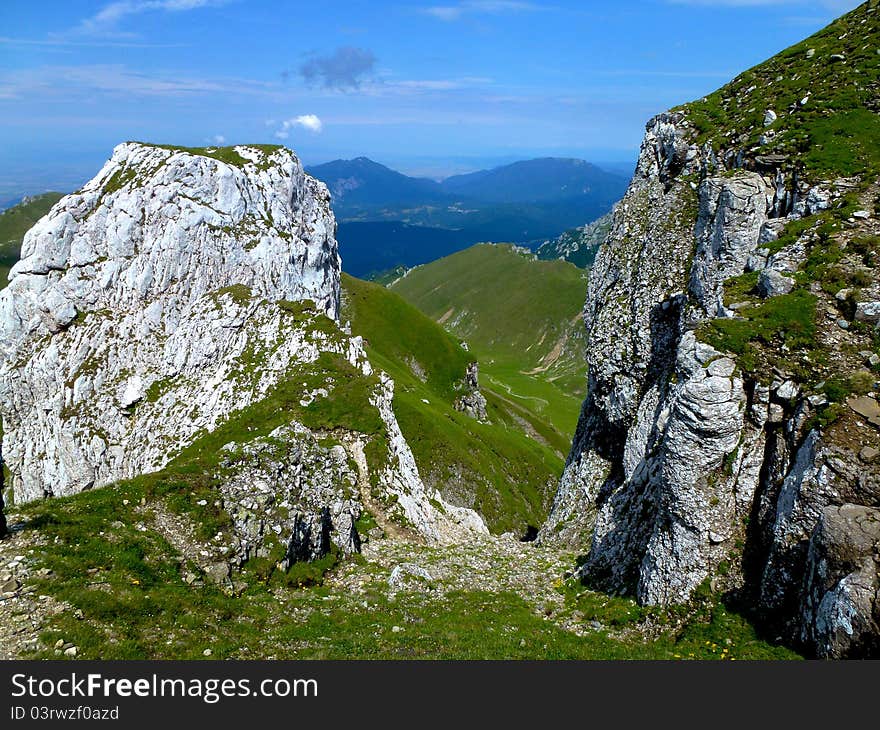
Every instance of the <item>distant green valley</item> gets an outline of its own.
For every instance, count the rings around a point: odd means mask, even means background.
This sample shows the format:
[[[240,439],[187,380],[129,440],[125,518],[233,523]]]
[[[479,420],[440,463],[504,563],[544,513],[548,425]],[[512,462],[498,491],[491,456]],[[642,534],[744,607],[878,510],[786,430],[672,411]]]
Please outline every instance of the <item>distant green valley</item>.
[[[481,244],[412,270],[391,284],[390,288],[466,343],[480,363],[482,386],[489,388],[499,397],[529,411],[564,436],[567,446],[574,431],[585,384],[584,344],[581,312],[586,290],[585,272],[566,261],[538,261],[532,253],[510,245]]]

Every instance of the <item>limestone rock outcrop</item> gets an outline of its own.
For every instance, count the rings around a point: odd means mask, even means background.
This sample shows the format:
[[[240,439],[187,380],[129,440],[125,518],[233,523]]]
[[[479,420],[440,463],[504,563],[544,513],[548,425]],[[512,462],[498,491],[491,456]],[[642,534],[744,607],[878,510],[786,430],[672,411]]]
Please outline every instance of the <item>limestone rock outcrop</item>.
[[[5,482],[3,470],[2,447],[0,447],[0,538],[7,534],[8,527],[4,511],[5,504],[4,500],[3,491],[5,487]]]
[[[475,513],[450,507],[424,487],[392,410],[393,382],[371,368],[360,338],[347,335],[337,325],[341,269],[327,187],[305,174],[297,157],[286,148],[253,146],[195,151],[128,142],[117,147],[105,167],[79,191],[65,197],[28,232],[8,286],[0,295],[0,407],[4,428],[3,450],[17,501],[72,494],[161,469],[190,444],[284,387],[301,389],[291,407],[304,413],[349,378],[362,378],[368,397],[363,403],[383,440],[373,482],[394,515],[430,539],[451,539],[462,531],[486,529]],[[361,509],[358,494],[347,491],[353,468],[332,449],[328,458],[314,442],[315,435],[291,415],[292,424],[264,442],[236,444],[243,459],[224,482],[223,499],[236,527],[238,561],[260,553],[269,534],[289,544],[289,558],[316,556],[332,542],[348,553],[358,545],[353,523]],[[283,505],[284,520],[270,516],[269,505]],[[265,459],[270,442],[279,447],[273,461]]]
[[[298,160],[286,149],[235,148],[239,164],[156,146],[129,143],[118,146],[104,168],[78,192],[65,197],[25,235],[20,261],[11,269],[9,286],[0,294],[0,408],[4,421],[4,451],[17,499],[25,501],[48,495],[67,495],[156,468],[200,430],[213,428],[223,416],[256,400],[269,389],[285,361],[316,358],[319,347],[280,337],[285,313],[268,302],[312,300],[319,311],[334,319],[339,305],[339,261],[327,188],[305,175]],[[234,364],[259,342],[278,342],[263,375],[248,389],[233,374]]]
[[[468,364],[463,385],[466,392],[457,398],[453,405],[455,409],[466,414],[471,417],[482,422],[488,422],[487,403],[485,396],[479,391],[479,364],[475,361]]]
[[[699,207],[696,225],[697,248],[691,274],[690,288],[708,316],[717,316],[725,313],[722,295],[724,280],[744,272],[750,255],[755,251],[762,228],[767,218],[767,185],[758,173],[742,171],[731,177],[706,177],[699,187]]]
[[[850,656],[877,656],[880,652],[880,545],[880,510],[852,504],[824,507],[809,542],[805,579],[801,638],[806,644],[815,646],[819,657],[844,658]]]
[[[661,114],[648,123],[636,172],[591,270],[584,316],[587,332],[588,389],[573,443],[549,517],[538,538],[586,551],[577,574],[593,588],[634,596],[643,604],[671,605],[689,600],[703,583],[748,594],[763,617],[793,643],[822,656],[864,656],[876,651],[876,545],[867,537],[841,559],[850,531],[833,510],[847,504],[874,505],[874,483],[853,466],[854,455],[839,452],[808,425],[815,406],[792,380],[765,381],[744,375],[733,358],[700,341],[699,326],[708,319],[738,316],[725,302],[725,284],[733,278],[757,270],[769,297],[783,294],[808,252],[800,240],[771,252],[766,245],[776,240],[787,222],[830,208],[841,194],[830,184],[810,186],[766,165],[749,165],[742,154],[719,154],[694,142],[697,136],[685,112]],[[874,523],[865,516],[858,524],[872,535]]]
[[[334,547],[342,554],[349,555],[360,550],[360,539],[355,524],[362,511],[356,470],[349,461],[348,453],[342,445],[323,447],[312,432],[301,424],[294,422],[274,429],[267,437],[242,444],[231,442],[224,446],[221,468],[226,474],[220,485],[224,509],[230,516],[235,537],[233,556],[240,566],[253,557],[269,557],[274,545],[285,568],[294,562],[319,559]]]

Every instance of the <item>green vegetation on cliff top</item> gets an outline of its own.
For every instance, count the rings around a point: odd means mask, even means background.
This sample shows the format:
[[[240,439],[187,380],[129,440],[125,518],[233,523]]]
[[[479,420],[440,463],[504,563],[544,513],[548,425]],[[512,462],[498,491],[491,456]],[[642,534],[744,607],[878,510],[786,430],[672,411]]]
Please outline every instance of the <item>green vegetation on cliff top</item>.
[[[259,150],[265,154],[269,154],[281,148],[281,145],[267,144],[252,144],[229,146],[188,147],[184,146],[138,142],[140,144],[157,147],[172,151],[183,152],[199,156],[209,157],[238,167],[242,167],[251,162],[237,152],[236,147],[245,147]]]
[[[706,97],[680,107],[696,127],[699,143],[708,142],[716,149],[734,150],[745,149],[756,155],[784,155],[789,158],[789,166],[801,166],[810,180],[826,177],[850,176],[880,169],[880,57],[880,3],[871,0],[835,21],[819,32],[736,77],[733,81]],[[779,117],[765,128],[764,116],[770,109]],[[767,145],[759,146],[760,135],[774,135]]]

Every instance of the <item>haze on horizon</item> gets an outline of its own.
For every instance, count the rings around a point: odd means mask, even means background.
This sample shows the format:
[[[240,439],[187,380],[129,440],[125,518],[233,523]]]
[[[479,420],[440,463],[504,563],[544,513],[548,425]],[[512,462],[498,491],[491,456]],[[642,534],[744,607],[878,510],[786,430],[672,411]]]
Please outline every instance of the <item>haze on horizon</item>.
[[[708,93],[744,70],[815,31],[859,3],[855,0],[656,0],[621,5],[602,2],[491,0],[433,0],[419,3],[338,1],[331,12],[317,3],[252,0],[108,0],[29,2],[8,0],[0,6],[0,199],[49,189],[72,190],[96,172],[118,142],[133,139],[194,146],[256,142],[286,144],[308,164],[363,155],[407,173],[438,177],[538,156],[576,157],[611,166],[634,162],[646,120],[664,109]]]

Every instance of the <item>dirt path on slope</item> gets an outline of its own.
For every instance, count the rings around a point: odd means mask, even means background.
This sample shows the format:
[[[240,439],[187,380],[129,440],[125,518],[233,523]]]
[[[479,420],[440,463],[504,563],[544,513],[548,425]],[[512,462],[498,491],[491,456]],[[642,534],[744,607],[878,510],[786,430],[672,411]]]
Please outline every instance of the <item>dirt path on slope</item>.
[[[410,539],[414,537],[404,528],[387,519],[385,512],[380,506],[376,504],[373,498],[368,466],[364,451],[363,442],[359,439],[352,439],[345,443],[348,451],[357,466],[358,476],[359,496],[364,507],[373,517],[386,536],[400,540]]]

